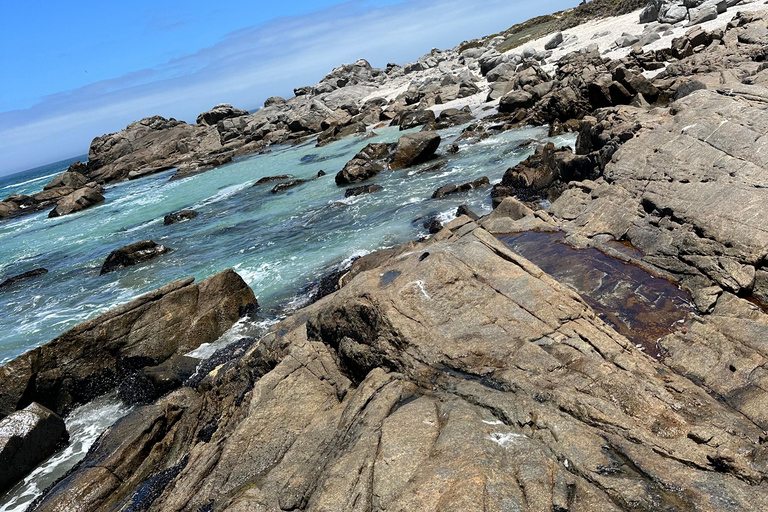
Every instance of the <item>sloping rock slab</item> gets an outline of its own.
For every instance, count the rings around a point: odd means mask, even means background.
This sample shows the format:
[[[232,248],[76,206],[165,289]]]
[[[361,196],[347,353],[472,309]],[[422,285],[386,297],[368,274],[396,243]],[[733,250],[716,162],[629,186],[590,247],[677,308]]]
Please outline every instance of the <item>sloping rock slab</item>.
[[[426,242],[388,253],[373,270],[360,272],[344,288],[277,324],[236,363],[217,368],[194,389],[185,388],[129,416],[101,438],[81,467],[49,492],[35,510],[55,511],[76,499],[81,511],[126,507],[146,482],[172,468],[184,467],[152,499],[152,510],[312,510],[418,510],[422,511],[545,510],[602,511],[714,510],[748,511],[768,508],[768,493],[759,482],[767,473],[763,431],[732,409],[646,355],[600,320],[580,297],[463,217]]]
[[[118,380],[142,367],[157,365],[177,353],[185,353],[204,343],[215,341],[240,318],[248,305],[257,302],[252,290],[231,268],[193,285],[193,278],[176,281],[76,326],[50,342],[26,353],[0,368],[0,414],[5,415],[36,401],[63,415],[74,405],[85,402],[115,387]]]

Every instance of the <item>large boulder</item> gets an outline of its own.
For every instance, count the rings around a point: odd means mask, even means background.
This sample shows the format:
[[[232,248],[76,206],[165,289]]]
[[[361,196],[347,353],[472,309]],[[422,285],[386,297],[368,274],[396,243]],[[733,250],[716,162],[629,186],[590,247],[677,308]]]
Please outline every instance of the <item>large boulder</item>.
[[[435,114],[432,110],[426,109],[422,109],[404,113],[400,118],[399,127],[400,125],[400,130],[405,130],[419,126],[431,124],[435,121]]]
[[[171,252],[171,249],[161,244],[158,244],[151,240],[137,242],[113,251],[109,254],[102,266],[100,273],[101,275],[145,262],[167,253]]]
[[[44,186],[44,190],[63,187],[71,189],[78,189],[83,187],[88,183],[88,179],[85,176],[78,172],[67,171],[57,176],[50,182]]]
[[[390,156],[390,144],[382,143],[370,143],[351,159],[335,177],[335,181],[338,186],[341,186],[366,180],[387,169]]]
[[[55,413],[37,403],[32,403],[23,409],[12,413],[0,421],[0,480],[0,495],[29,473],[39,464],[56,452],[68,442],[68,435],[64,421]]]
[[[36,401],[60,414],[66,413],[73,407],[111,390],[122,380],[142,367],[158,365],[173,355],[186,353],[202,344],[214,342],[240,318],[253,309],[257,301],[252,290],[231,268],[195,284],[193,278],[176,281],[135,299],[74,327],[53,340],[18,357],[0,368],[0,414],[7,415]]]
[[[441,137],[437,132],[431,131],[423,131],[423,132],[407,134],[402,136],[398,141],[390,164],[390,169],[400,169],[428,161],[433,157],[441,142]]]
[[[104,196],[95,188],[89,187],[83,187],[65,196],[59,200],[56,206],[49,214],[49,218],[53,218],[69,214],[78,212],[100,203],[105,200]]]
[[[200,113],[195,121],[200,125],[214,126],[221,120],[243,116],[249,114],[247,111],[236,108],[229,104],[219,104],[212,108],[211,110]]]

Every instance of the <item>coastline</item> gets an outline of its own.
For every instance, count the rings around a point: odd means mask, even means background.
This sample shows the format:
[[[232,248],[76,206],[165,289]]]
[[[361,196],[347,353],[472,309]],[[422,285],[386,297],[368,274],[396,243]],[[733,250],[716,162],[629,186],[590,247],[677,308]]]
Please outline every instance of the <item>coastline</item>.
[[[566,45],[540,60],[551,33],[506,53],[456,54],[481,79],[461,82],[462,70],[440,65],[455,58],[435,50],[408,74],[405,66],[377,90],[369,90],[383,72],[359,62],[336,69],[309,94],[345,76],[361,81],[325,92],[340,106],[320,120],[297,95],[294,128],[270,130],[253,141],[260,119],[286,104],[273,98],[262,114],[227,116],[213,126],[193,128],[209,141],[214,131],[223,139],[236,132],[233,154],[265,149],[271,133],[295,141],[343,139],[348,129],[370,131],[385,122],[426,115],[424,137],[440,122],[466,126],[464,106],[477,119],[462,129],[455,143],[478,144],[490,136],[530,124],[550,124],[550,136],[559,130],[578,133],[574,151],[533,143],[526,159],[507,170],[493,189],[494,211],[475,220],[462,214],[423,240],[364,256],[333,276],[334,292],[291,314],[204,377],[132,412],[105,433],[86,458],[33,505],[32,510],[63,510],[77,500],[85,509],[145,507],[155,510],[245,510],[258,507],[311,510],[398,509],[448,510],[451,502],[463,509],[496,510],[513,501],[532,510],[724,509],[748,510],[768,504],[762,481],[768,473],[761,439],[768,424],[760,372],[766,356],[756,339],[768,332],[766,316],[756,305],[768,299],[768,236],[758,217],[768,201],[760,186],[768,176],[752,126],[768,126],[763,98],[768,97],[752,34],[765,29],[765,12],[751,4],[731,21],[739,6],[698,27],[678,27],[642,48],[588,50],[592,35],[611,25],[622,31],[638,12],[561,32],[565,41],[574,34],[585,51]],[[572,246],[594,248],[676,280],[691,296],[691,313],[655,341],[655,361],[602,319],[590,303],[492,236],[529,231],[561,231]],[[91,147],[95,162],[107,162],[87,178],[125,176],[124,163]],[[515,61],[508,55],[529,50],[535,55],[491,83],[486,78],[495,68]],[[191,128],[153,118],[157,141]],[[399,137],[375,174],[389,169],[408,138]],[[196,153],[188,162],[190,174],[211,164],[208,153]],[[430,90],[430,81],[447,73],[460,79]],[[361,169],[377,165],[376,158],[357,155]],[[630,253],[615,248],[618,241],[632,248]]]

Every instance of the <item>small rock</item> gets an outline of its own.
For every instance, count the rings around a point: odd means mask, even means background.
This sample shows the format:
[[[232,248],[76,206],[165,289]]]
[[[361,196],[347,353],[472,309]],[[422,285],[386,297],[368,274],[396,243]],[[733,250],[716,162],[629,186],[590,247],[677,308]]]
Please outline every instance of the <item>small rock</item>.
[[[48,273],[48,270],[44,268],[38,268],[33,270],[11,277],[0,283],[0,289],[10,286],[18,282],[23,281],[37,277]]]
[[[457,208],[456,217],[459,217],[463,215],[467,216],[474,221],[479,221],[479,216],[471,210],[469,208],[467,205],[461,205]]]
[[[198,212],[189,209],[185,209],[178,212],[172,213],[164,216],[164,224],[166,226],[182,222],[188,221],[197,217],[198,216]]]
[[[275,194],[302,184],[307,182],[309,180],[301,179],[295,179],[286,182],[275,185],[271,191],[272,194]]]
[[[562,32],[558,32],[545,44],[544,48],[547,50],[551,50],[557,48],[563,41],[563,36]]]
[[[345,192],[345,198],[371,193],[377,192],[384,189],[379,185],[363,185],[356,187],[348,188]]]
[[[151,240],[144,240],[121,248],[111,252],[104,262],[100,272],[101,275],[127,267],[136,265],[170,252],[172,250],[164,245],[158,244]]]
[[[441,141],[441,137],[437,132],[431,131],[423,131],[423,132],[407,134],[403,136],[398,140],[390,166],[391,169],[400,169],[427,161],[433,157]]]
[[[274,181],[284,180],[289,179],[294,177],[288,174],[283,174],[285,175],[280,175],[263,177],[258,180],[253,185],[254,187],[257,186]]]
[[[430,217],[430,218],[423,222],[423,227],[427,229],[430,234],[435,234],[443,229],[443,225],[438,219],[434,217]]]
[[[326,172],[322,170],[319,170],[317,174],[317,177],[321,177],[326,175]]]

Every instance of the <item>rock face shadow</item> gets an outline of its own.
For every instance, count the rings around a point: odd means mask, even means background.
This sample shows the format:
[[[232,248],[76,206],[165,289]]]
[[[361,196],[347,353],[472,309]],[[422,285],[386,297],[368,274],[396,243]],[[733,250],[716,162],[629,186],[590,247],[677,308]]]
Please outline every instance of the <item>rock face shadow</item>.
[[[692,310],[690,295],[669,280],[655,276],[641,268],[611,257],[596,249],[577,249],[565,243],[565,233],[528,231],[511,235],[500,236],[499,239],[514,251],[532,262],[559,281],[575,289],[603,320],[651,356],[661,360],[663,354],[657,344],[657,340],[669,334],[686,323]]]

